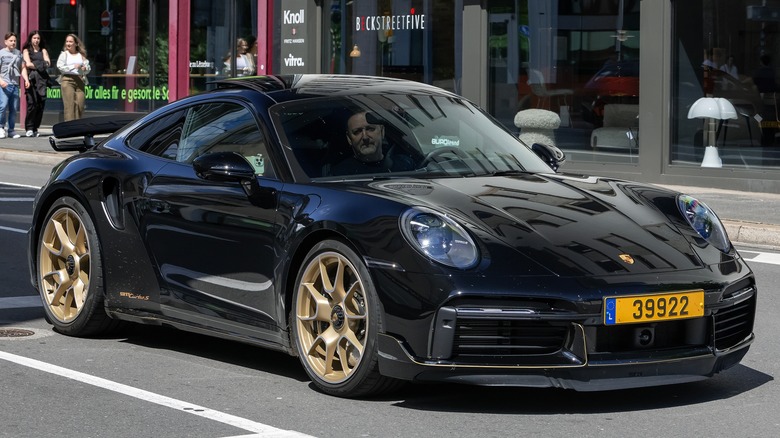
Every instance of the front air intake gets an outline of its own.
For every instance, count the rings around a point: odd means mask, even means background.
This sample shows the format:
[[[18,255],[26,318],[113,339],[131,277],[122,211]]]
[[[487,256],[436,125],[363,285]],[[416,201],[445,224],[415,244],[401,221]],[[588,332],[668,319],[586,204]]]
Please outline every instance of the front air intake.
[[[756,301],[756,293],[752,297],[733,306],[721,309],[714,315],[714,327],[715,347],[719,350],[723,350],[735,346],[748,337],[749,337],[753,330]]]

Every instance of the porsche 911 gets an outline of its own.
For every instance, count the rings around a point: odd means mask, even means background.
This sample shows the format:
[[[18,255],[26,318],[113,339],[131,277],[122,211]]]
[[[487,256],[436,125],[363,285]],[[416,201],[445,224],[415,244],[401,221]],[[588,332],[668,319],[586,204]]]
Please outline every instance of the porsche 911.
[[[320,75],[245,77],[216,83],[214,90],[183,98],[133,121],[114,116],[77,120],[54,125],[53,148],[80,152],[58,164],[37,195],[29,238],[30,281],[39,290],[47,320],[63,335],[87,337],[115,330],[121,323],[168,326],[296,355],[316,388],[340,397],[364,397],[393,390],[405,382],[455,382],[463,384],[562,388],[589,391],[684,383],[704,379],[738,364],[752,344],[757,292],[754,274],[732,245],[718,216],[700,200],[656,186],[617,179],[568,174],[556,170],[565,157],[554,145],[527,145],[478,106],[460,96],[426,84],[390,78]]]

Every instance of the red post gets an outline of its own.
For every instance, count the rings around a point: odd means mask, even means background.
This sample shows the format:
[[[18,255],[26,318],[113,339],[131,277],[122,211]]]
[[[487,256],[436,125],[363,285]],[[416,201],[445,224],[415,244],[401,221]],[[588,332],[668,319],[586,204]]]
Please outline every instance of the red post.
[[[257,38],[258,38],[257,61],[257,75],[271,74],[272,50],[273,35],[272,32],[273,28],[271,24],[273,17],[273,2],[266,0],[257,0],[258,19]]]
[[[169,99],[169,103],[188,95],[190,78],[189,69],[190,34],[190,2],[170,2],[169,21]]]

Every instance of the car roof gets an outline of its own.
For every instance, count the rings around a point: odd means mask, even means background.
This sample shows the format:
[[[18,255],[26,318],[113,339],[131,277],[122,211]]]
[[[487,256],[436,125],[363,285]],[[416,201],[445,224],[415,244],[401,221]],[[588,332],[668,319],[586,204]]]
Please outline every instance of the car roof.
[[[456,96],[443,89],[419,82],[394,78],[351,75],[301,74],[297,75],[274,75],[234,78],[216,81],[217,89],[246,89],[263,92],[277,100],[287,100],[305,97],[328,96],[347,96],[359,94],[431,94],[449,96]]]

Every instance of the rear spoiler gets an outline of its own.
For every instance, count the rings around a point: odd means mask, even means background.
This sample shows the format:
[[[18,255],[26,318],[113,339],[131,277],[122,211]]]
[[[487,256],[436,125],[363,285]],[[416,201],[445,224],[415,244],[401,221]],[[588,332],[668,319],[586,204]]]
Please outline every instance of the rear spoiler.
[[[90,148],[95,145],[95,136],[111,134],[137,119],[137,115],[118,114],[114,115],[92,117],[58,123],[52,126],[53,136],[49,137],[49,142],[52,148],[56,151],[77,151],[82,152]]]

